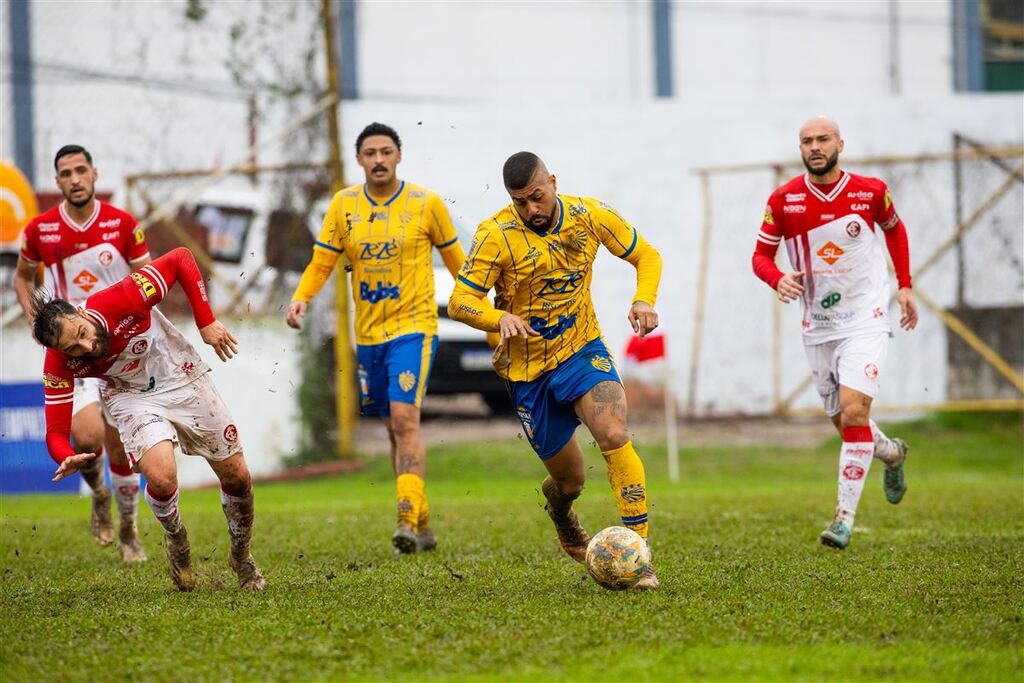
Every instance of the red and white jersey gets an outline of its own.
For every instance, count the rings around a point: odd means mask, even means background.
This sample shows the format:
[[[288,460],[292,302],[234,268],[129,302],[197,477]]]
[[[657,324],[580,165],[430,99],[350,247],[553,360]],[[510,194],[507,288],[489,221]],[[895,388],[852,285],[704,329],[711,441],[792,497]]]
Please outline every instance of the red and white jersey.
[[[182,285],[192,305],[197,326],[201,328],[216,321],[207,301],[205,287],[191,252],[179,247],[111,286],[88,298],[79,309],[107,332],[109,343],[107,354],[99,359],[72,358],[57,349],[47,348],[44,362],[44,387],[47,441],[51,455],[59,461],[73,452],[67,438],[69,434],[75,378],[100,377],[107,382],[105,396],[116,393],[158,393],[185,385],[209,371],[209,367],[190,343],[154,306],[161,301],[176,281]]]
[[[793,270],[804,272],[803,314],[802,323],[805,344],[817,344],[872,331],[890,332],[889,316],[890,282],[881,236],[875,232],[876,223],[886,232],[902,226],[885,183],[879,179],[844,172],[835,184],[822,186],[813,184],[806,175],[798,176],[775,190],[769,198],[758,239],[754,260],[754,271],[774,288],[783,274],[773,263],[777,247],[784,240]],[[898,260],[894,254],[898,275],[909,285],[909,271],[904,275],[901,266],[909,270],[909,258]]]
[[[46,271],[45,286],[53,295],[78,305],[91,294],[114,284],[130,273],[133,265],[149,256],[144,236],[132,215],[109,204],[96,200],[93,214],[82,224],[76,223],[67,212],[64,202],[33,219],[24,230],[20,256],[31,265],[44,264]]]

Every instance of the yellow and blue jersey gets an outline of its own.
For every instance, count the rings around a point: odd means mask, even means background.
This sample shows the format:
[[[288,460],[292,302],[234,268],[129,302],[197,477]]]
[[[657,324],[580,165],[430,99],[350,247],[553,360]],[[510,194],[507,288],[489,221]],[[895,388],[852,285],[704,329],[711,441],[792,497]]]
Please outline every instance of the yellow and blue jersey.
[[[403,335],[420,333],[430,336],[437,333],[437,309],[432,262],[432,248],[444,250],[458,246],[458,239],[447,209],[439,195],[420,186],[403,181],[395,194],[386,200],[374,200],[362,184],[345,188],[335,195],[328,209],[313,251],[332,266],[343,252],[352,264],[352,293],[355,304],[355,328],[357,345],[381,344]]]
[[[632,262],[635,255],[650,248],[637,231],[612,208],[596,199],[558,194],[559,216],[557,224],[542,233],[526,226],[511,204],[480,224],[465,263],[459,274],[457,288],[468,288],[479,295],[495,289],[494,308],[517,315],[540,333],[539,337],[509,339],[502,356],[495,359],[495,367],[499,375],[510,381],[529,381],[554,368],[601,335],[591,297],[593,266],[599,246],[603,244],[614,255]],[[463,311],[456,311],[454,317],[482,320],[485,312],[470,309],[480,306],[470,297],[461,299]],[[639,298],[653,305],[655,293]]]

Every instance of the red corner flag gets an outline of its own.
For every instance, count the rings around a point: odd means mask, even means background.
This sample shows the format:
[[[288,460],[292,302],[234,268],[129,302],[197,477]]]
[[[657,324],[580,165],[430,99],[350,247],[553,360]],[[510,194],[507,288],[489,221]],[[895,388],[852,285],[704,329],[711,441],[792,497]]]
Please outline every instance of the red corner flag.
[[[627,346],[625,356],[637,362],[644,362],[664,358],[666,354],[665,349],[665,338],[664,334],[658,334],[656,335],[649,335],[642,339],[638,336],[633,336]]]

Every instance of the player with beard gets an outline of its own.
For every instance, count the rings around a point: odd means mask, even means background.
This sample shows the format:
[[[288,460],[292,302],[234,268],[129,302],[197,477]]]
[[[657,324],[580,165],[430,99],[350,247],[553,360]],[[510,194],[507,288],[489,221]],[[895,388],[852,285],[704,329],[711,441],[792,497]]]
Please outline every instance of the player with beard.
[[[603,342],[590,295],[593,266],[600,245],[637,268],[637,286],[627,318],[641,338],[658,326],[658,314],[653,310],[663,262],[659,254],[613,209],[597,199],[558,194],[556,180],[536,154],[520,151],[505,162],[502,178],[512,203],[480,224],[448,305],[450,317],[487,332],[501,333],[494,355],[495,370],[505,379],[524,432],[549,473],[542,485],[547,511],[554,524],[564,551],[576,561],[583,562],[589,537],[571,507],[585,484],[584,456],[574,434],[581,420],[592,434],[605,459],[608,477],[623,524],[647,539],[648,518],[645,470],[628,434],[626,398],[611,355]],[[651,568],[635,587],[656,590],[661,584]],[[492,287],[496,292],[493,306],[486,297]]]
[[[33,300],[36,275],[41,263],[45,268],[44,289],[77,305],[91,294],[113,284],[151,260],[144,237],[133,215],[95,198],[94,191],[98,173],[87,150],[77,145],[65,145],[55,155],[56,184],[64,196],[63,202],[33,219],[25,228],[14,278],[14,290],[25,317],[31,328],[35,314]],[[110,426],[101,399],[102,381],[94,377],[75,380],[73,414],[71,432],[76,451],[80,453],[101,453],[105,443],[109,459],[112,485],[120,516],[119,549],[124,562],[145,561],[146,555],[137,535],[136,522],[139,491],[139,475],[131,470],[116,429]],[[113,541],[114,531],[111,515],[111,493],[104,481],[103,457],[96,457],[80,470],[92,493],[91,529],[96,542],[106,546]]]
[[[63,299],[37,299],[32,333],[47,349],[44,365],[47,441],[48,452],[59,464],[54,481],[69,475],[96,459],[97,453],[76,453],[70,442],[74,379],[97,376],[105,380],[104,403],[117,425],[131,465],[147,479],[146,498],[164,533],[165,549],[172,579],[179,590],[190,591],[196,583],[187,532],[179,514],[175,442],[187,454],[205,457],[220,481],[222,508],[228,523],[230,542],[228,561],[243,589],[262,589],[266,584],[249,550],[254,516],[252,484],[235,424],[211,379],[209,366],[176,328],[155,307],[177,281],[190,302],[201,337],[225,362],[237,352],[236,340],[214,316],[207,300],[204,283],[191,252],[178,247],[108,288],[90,296],[77,308]]]
[[[908,447],[904,441],[887,437],[870,417],[871,404],[878,391],[891,332],[889,320],[890,284],[882,242],[883,238],[896,272],[901,328],[913,331],[919,318],[911,287],[907,230],[895,210],[889,190],[883,181],[842,171],[837,162],[844,146],[837,123],[824,116],[810,118],[800,129],[799,144],[806,172],[776,189],[769,198],[753,257],[753,272],[775,290],[783,304],[799,298],[803,305],[803,340],[816,388],[832,421],[842,437],[838,481],[838,504],[833,523],[819,536],[822,544],[844,550],[850,542],[857,507],[873,457],[885,463],[883,491],[890,504],[900,503],[906,491],[904,468]],[[784,241],[794,271],[784,274],[775,264],[776,249]]]
[[[402,159],[401,141],[396,131],[387,125],[372,122],[356,137],[356,160],[365,172],[365,183],[346,187],[335,195],[328,209],[310,260],[286,313],[286,324],[298,330],[309,303],[332,272],[343,253],[351,264],[360,395],[362,415],[383,417],[390,438],[393,469],[396,477],[397,527],[391,539],[396,551],[405,554],[435,549],[437,541],[430,525],[429,505],[425,490],[426,449],[420,430],[420,409],[437,346],[437,309],[431,250],[436,248],[454,279],[465,256],[443,200],[436,193],[398,178],[395,170]]]

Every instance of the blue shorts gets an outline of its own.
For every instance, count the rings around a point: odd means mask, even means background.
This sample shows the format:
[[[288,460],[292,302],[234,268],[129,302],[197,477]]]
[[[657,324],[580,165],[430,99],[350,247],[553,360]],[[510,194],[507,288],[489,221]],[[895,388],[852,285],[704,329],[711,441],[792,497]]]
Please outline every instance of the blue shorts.
[[[581,349],[554,369],[544,373],[532,382],[510,382],[511,397],[525,434],[541,460],[545,460],[557,454],[572,438],[580,421],[574,410],[573,404],[597,384],[604,381],[621,382],[613,360],[601,338],[589,342]]]
[[[438,337],[417,333],[403,335],[382,344],[370,345],[357,345],[358,376],[362,415],[390,417],[390,402],[408,403],[420,407],[438,344]]]

